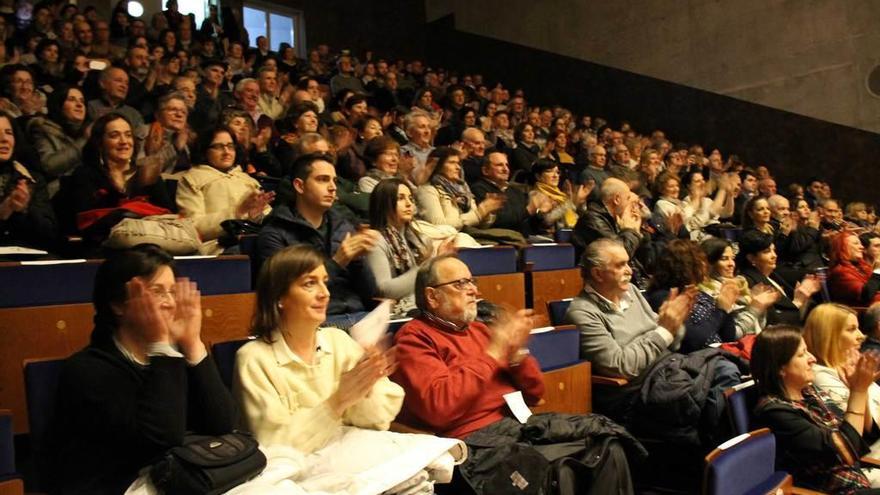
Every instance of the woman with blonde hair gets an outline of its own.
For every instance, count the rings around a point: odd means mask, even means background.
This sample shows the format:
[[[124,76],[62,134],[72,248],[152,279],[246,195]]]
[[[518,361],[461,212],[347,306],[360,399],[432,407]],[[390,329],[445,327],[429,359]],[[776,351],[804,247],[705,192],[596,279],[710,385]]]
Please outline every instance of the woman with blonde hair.
[[[865,337],[859,329],[857,315],[853,310],[846,306],[832,303],[818,305],[811,313],[804,324],[803,337],[809,352],[817,359],[812,368],[814,373],[813,384],[828,394],[841,409],[845,410],[851,394],[849,379],[860,356],[859,349]],[[880,386],[873,382],[868,388],[865,410],[847,411],[864,418],[864,432],[870,436],[877,437],[876,423],[880,420]],[[875,441],[871,447],[872,454],[880,453],[880,441]]]

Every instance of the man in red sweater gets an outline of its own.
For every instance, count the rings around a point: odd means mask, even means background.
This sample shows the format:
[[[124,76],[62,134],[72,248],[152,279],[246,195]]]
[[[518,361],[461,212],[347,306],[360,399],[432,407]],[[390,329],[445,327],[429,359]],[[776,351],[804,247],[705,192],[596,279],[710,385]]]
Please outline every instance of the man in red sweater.
[[[468,267],[454,256],[442,256],[430,260],[420,269],[416,279],[416,304],[423,314],[401,328],[395,335],[399,365],[392,379],[406,390],[401,420],[413,426],[425,428],[444,436],[463,438],[480,429],[512,415],[505,402],[503,395],[520,390],[528,406],[537,404],[543,395],[544,386],[539,365],[528,353],[526,346],[532,325],[527,312],[521,311],[508,317],[491,328],[475,320],[478,291]]]

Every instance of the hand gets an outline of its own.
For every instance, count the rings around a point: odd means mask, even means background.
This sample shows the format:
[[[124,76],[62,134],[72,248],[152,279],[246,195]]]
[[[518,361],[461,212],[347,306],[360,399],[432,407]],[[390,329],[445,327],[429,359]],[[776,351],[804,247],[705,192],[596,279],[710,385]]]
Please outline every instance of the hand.
[[[270,127],[266,127],[259,129],[259,132],[250,140],[258,152],[265,152],[268,148],[268,144],[271,139],[272,131]]]
[[[126,298],[120,319],[123,324],[132,328],[148,343],[171,343],[170,331],[168,323],[162,314],[160,306],[160,300],[148,291],[146,284],[140,277],[133,277],[126,285]]]
[[[673,235],[678,235],[679,232],[684,223],[683,215],[682,212],[677,210],[668,216],[666,220],[666,225],[669,232]]]
[[[807,225],[812,228],[819,229],[821,221],[818,212],[812,210],[807,220]]]
[[[716,305],[721,309],[727,313],[729,313],[733,308],[739,295],[739,285],[737,281],[733,279],[729,279],[722,282],[719,294],[716,299]]]
[[[401,153],[398,163],[398,172],[401,177],[409,178],[415,168],[415,158],[411,154],[407,153]]]
[[[692,308],[697,292],[695,288],[689,288],[680,292],[677,288],[673,288],[668,297],[661,306],[658,315],[658,325],[667,330],[674,338],[677,331],[688,317]]]
[[[873,353],[862,353],[859,357],[854,367],[844,367],[843,371],[847,374],[842,377],[851,392],[861,392],[866,393],[869,387],[874,381],[880,357]]]
[[[520,310],[512,314],[505,311],[501,312],[491,327],[492,331],[491,339],[486,351],[488,355],[500,363],[509,364],[519,351],[525,347],[528,341],[533,324],[532,310]]]
[[[242,200],[238,208],[237,213],[237,218],[252,219],[258,219],[262,216],[266,206],[274,200],[275,192],[265,192],[257,190],[253,192]]]
[[[819,291],[821,287],[819,279],[816,275],[807,275],[800,282],[796,284],[794,292],[794,303],[802,303],[810,299],[815,293]]]
[[[751,288],[751,298],[750,307],[759,314],[764,314],[781,296],[780,292],[768,285],[764,284],[757,284]]]
[[[616,220],[619,228],[622,230],[627,229],[639,231],[641,227],[641,219],[636,210],[634,213],[634,203],[627,206],[622,215],[618,216]]]
[[[23,212],[27,209],[31,197],[31,193],[26,180],[21,179],[9,195],[0,204],[0,219],[5,220],[9,218],[14,213]]]
[[[576,190],[572,187],[571,182],[567,182],[566,192],[567,192],[572,203],[576,206],[584,205],[596,182],[592,181],[592,184],[587,183],[587,184],[578,185]]]
[[[176,133],[174,137],[174,147],[177,151],[181,151],[187,146],[189,138],[189,133],[187,129],[183,129],[182,131]]]
[[[437,249],[436,256],[441,256],[449,254],[454,254],[458,252],[458,248],[456,245],[456,240],[455,236],[453,236],[441,241]]]
[[[367,396],[378,380],[393,373],[397,366],[396,355],[396,348],[392,347],[386,351],[382,352],[374,348],[367,349],[359,362],[350,370],[341,375],[339,385],[336,391],[328,400],[328,405],[340,418],[347,409]]]
[[[503,207],[505,200],[504,194],[489,193],[478,206],[478,209],[482,217],[493,213],[499,210]]]
[[[333,258],[342,268],[346,267],[351,261],[367,252],[371,251],[376,245],[381,235],[377,230],[366,229],[353,234],[347,233],[336,253]]]
[[[147,156],[151,155],[155,153],[163,146],[165,139],[163,126],[159,122],[155,122],[150,125],[150,131],[144,142],[144,151]]]
[[[200,338],[202,316],[200,294],[196,284],[187,278],[178,278],[175,282],[173,292],[176,308],[174,320],[169,327],[169,335],[172,341],[178,344],[181,351],[188,360],[193,361],[201,359],[206,353],[206,349]]]
[[[790,217],[784,217],[780,222],[780,231],[785,235],[789,235],[793,229],[793,225]]]

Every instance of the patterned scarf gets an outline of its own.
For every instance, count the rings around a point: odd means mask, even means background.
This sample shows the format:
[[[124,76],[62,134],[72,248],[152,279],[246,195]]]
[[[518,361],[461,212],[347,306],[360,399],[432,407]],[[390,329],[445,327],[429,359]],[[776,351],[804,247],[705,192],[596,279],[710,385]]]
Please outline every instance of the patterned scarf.
[[[440,174],[436,174],[431,177],[430,182],[434,186],[450,195],[461,213],[467,213],[470,209],[470,203],[473,197],[472,193],[466,183],[462,182],[453,182]]]
[[[425,251],[425,246],[421,239],[410,229],[405,227],[403,232],[392,226],[388,226],[381,232],[391,250],[390,260],[397,274],[403,273],[418,265],[423,260]]]
[[[870,483],[864,474],[858,466],[847,466],[838,454],[841,463],[834,465],[829,465],[822,461],[817,461],[799,465],[797,471],[793,474],[796,479],[818,488],[827,493],[842,494],[851,494],[855,491],[870,487]],[[758,408],[762,408],[767,404],[782,403],[800,413],[821,429],[829,433],[838,430],[843,420],[843,413],[824,392],[811,385],[802,390],[803,400],[795,401],[772,396],[763,397],[758,404]],[[858,460],[859,454],[856,446],[853,454]]]
[[[542,182],[536,182],[535,186],[537,190],[547,196],[553,202],[555,206],[563,205],[569,202],[569,206],[565,209],[564,217],[565,227],[571,228],[574,227],[577,222],[578,218],[577,214],[570,205],[570,198],[557,186],[552,186]]]

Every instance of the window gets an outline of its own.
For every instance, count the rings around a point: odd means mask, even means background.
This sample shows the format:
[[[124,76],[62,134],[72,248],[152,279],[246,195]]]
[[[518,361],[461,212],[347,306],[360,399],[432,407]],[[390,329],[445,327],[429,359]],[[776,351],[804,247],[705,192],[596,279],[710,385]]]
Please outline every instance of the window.
[[[260,36],[267,36],[271,50],[277,51],[282,43],[288,43],[294,48],[298,56],[304,56],[304,33],[302,12],[275,5],[249,1],[244,4],[243,13],[244,25],[249,35],[251,46],[256,46],[256,39]]]
[[[179,12],[185,15],[192,13],[195,17],[195,22],[196,30],[200,28],[202,21],[207,17],[209,1],[207,0],[178,0],[178,8]],[[163,9],[165,2],[163,0],[162,5]]]

